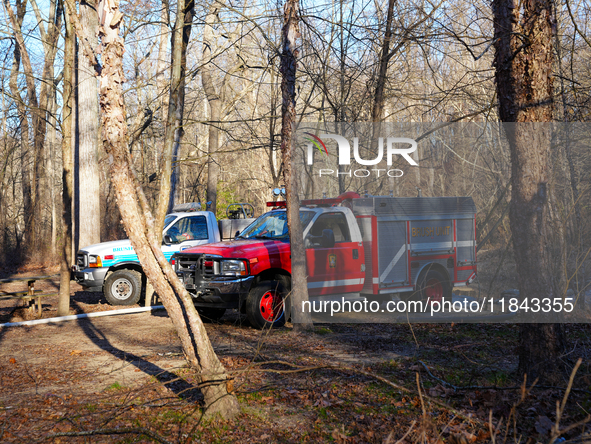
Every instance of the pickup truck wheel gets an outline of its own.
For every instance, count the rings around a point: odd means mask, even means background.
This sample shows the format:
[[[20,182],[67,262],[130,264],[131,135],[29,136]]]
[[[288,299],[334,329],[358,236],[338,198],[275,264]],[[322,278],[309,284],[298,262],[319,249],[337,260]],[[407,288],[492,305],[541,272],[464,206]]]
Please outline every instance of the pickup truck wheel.
[[[451,286],[449,280],[444,277],[442,273],[436,270],[430,270],[423,275],[417,287],[420,299],[423,301],[436,302],[441,302],[444,297],[451,301]]]
[[[110,273],[108,275],[104,285],[104,294],[107,301],[112,305],[135,305],[139,300],[141,295],[142,281],[140,273],[136,271],[127,269],[123,269]]]
[[[197,310],[201,318],[204,323],[209,323],[216,322],[224,316],[226,309],[224,308],[197,307],[196,307]]]
[[[285,287],[279,282],[273,281],[264,281],[251,289],[246,301],[246,312],[248,320],[254,328],[261,329],[265,327],[280,327],[284,325],[286,321],[285,306],[284,302],[286,295]]]

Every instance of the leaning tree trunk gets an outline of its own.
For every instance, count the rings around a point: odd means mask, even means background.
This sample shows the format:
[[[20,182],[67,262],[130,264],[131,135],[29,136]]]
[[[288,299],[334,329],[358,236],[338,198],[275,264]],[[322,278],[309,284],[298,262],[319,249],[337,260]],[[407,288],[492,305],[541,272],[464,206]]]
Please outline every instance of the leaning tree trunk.
[[[240,412],[236,397],[228,391],[227,376],[215,353],[189,294],[180,282],[171,266],[164,256],[155,231],[154,220],[147,201],[133,168],[127,144],[127,129],[122,85],[125,80],[122,61],[124,50],[123,39],[118,36],[120,23],[123,17],[118,8],[119,2],[115,0],[108,3],[101,1],[99,8],[99,31],[102,38],[102,55],[103,65],[100,85],[100,100],[103,135],[103,145],[110,159],[110,172],[124,226],[147,277],[162,300],[179,336],[187,361],[198,373],[208,416],[218,414],[225,418],[232,417]]]
[[[551,253],[550,248],[563,240],[552,236],[552,222],[550,218],[550,154],[551,128],[549,124],[535,124],[530,122],[551,122],[553,117],[553,35],[555,28],[554,2],[550,0],[527,0],[521,8],[516,7],[513,0],[493,0],[495,35],[495,73],[500,115],[502,122],[516,122],[505,127],[510,147],[512,168],[512,195],[510,219],[515,257],[519,279],[520,294],[522,298],[558,298],[562,296],[562,256]],[[564,352],[565,342],[562,324],[520,324],[520,344],[519,369],[531,382],[535,377],[550,381],[559,379],[561,372],[560,355]]]
[[[297,0],[288,0],[285,5],[284,14],[284,25],[282,31],[282,50],[280,71],[282,75],[282,128],[281,133],[282,137],[281,148],[283,164],[283,171],[286,189],[287,215],[289,234],[291,241],[292,275],[292,289],[291,293],[292,315],[295,328],[301,330],[309,330],[312,326],[311,314],[302,312],[303,302],[308,300],[306,269],[306,254],[303,241],[303,235],[299,213],[300,204],[298,192],[298,177],[297,172],[293,171],[293,126],[295,122],[295,102],[296,64],[297,56],[296,41],[299,34]]]

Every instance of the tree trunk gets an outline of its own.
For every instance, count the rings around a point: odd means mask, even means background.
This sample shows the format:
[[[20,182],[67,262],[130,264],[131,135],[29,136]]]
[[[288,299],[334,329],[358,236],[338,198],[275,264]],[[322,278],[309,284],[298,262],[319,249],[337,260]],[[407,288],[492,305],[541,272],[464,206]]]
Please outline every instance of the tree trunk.
[[[385,83],[387,79],[387,70],[390,57],[390,46],[392,38],[392,30],[393,12],[395,0],[388,0],[388,8],[386,22],[386,27],[380,55],[380,60],[372,110],[372,121],[374,124],[381,121],[383,117],[384,99],[384,93]],[[372,137],[372,143],[376,136]]]
[[[289,234],[291,241],[292,275],[292,289],[291,293],[292,315],[295,330],[308,330],[312,328],[311,314],[302,312],[303,302],[308,301],[306,259],[306,254],[303,241],[303,234],[299,215],[300,211],[300,202],[298,192],[298,175],[293,169],[293,125],[295,121],[295,105],[296,93],[295,89],[297,56],[296,41],[299,36],[297,0],[287,0],[284,9],[284,25],[282,31],[282,49],[280,70],[282,75],[281,89],[282,93],[282,137],[281,148],[283,164],[283,171],[286,189],[287,215]]]
[[[100,185],[98,160],[99,109],[98,100],[98,88],[94,68],[84,54],[84,45],[78,44],[78,58],[77,73],[78,79],[77,110],[77,140],[75,166],[77,172],[76,215],[76,241],[75,250],[100,242],[100,229],[101,225],[100,208]],[[96,0],[80,1],[79,9],[81,29],[84,34],[80,37],[85,39],[91,47],[96,48],[98,44],[97,32],[98,26],[98,17],[96,11]]]
[[[167,115],[168,116],[163,154],[163,166],[160,179],[160,188],[157,207],[156,234],[161,242],[162,231],[164,227],[164,220],[167,212],[171,212],[174,205],[174,195],[178,178],[178,166],[176,162],[184,131],[182,127],[183,123],[185,90],[186,52],[191,32],[191,26],[194,14],[194,1],[179,0],[175,27],[171,41],[171,72],[172,72]]]
[[[45,191],[40,185],[44,182],[44,149],[47,121],[47,110],[51,94],[55,86],[51,74],[53,70],[53,66],[58,47],[59,29],[61,27],[62,3],[50,2],[50,16],[46,33],[39,12],[35,10],[39,24],[44,50],[44,59],[40,92],[38,97],[36,84],[37,78],[34,73],[30,58],[27,50],[21,28],[22,22],[26,9],[26,3],[16,2],[17,15],[15,16],[9,1],[3,0],[12,28],[22,62],[26,82],[28,105],[32,116],[33,142],[34,151],[33,156],[33,167],[31,181],[31,213],[29,217],[27,246],[34,252],[39,252],[37,241],[40,235],[37,231],[41,226],[42,215],[41,206],[41,198]]]
[[[505,125],[511,153],[512,173],[511,177],[512,193],[510,220],[521,298],[548,298],[561,297],[561,275],[563,267],[555,261],[561,261],[562,257],[554,257],[549,247],[563,241],[559,237],[552,238],[552,229],[550,217],[550,154],[551,128],[549,124],[542,125],[528,122],[551,122],[553,117],[553,50],[552,46],[555,23],[554,7],[552,0],[530,0],[524,3],[521,8],[516,7],[513,0],[493,0],[495,35],[495,74],[500,117],[503,122],[517,122],[512,125]],[[519,371],[528,375],[529,382],[539,378],[550,382],[559,380],[561,375],[560,357],[566,347],[562,324],[520,324],[520,342]]]
[[[170,264],[163,254],[155,232],[154,219],[145,196],[132,166],[127,144],[127,130],[122,86],[124,79],[122,59],[124,51],[123,39],[118,36],[122,16],[118,8],[119,1],[115,0],[109,3],[101,1],[99,6],[100,32],[102,39],[102,59],[104,63],[101,76],[100,99],[103,134],[103,144],[110,159],[110,172],[117,196],[117,200],[125,228],[146,275],[161,298],[179,336],[187,361],[198,373],[205,402],[207,416],[218,414],[225,418],[233,417],[240,412],[235,396],[228,392],[227,377],[223,367],[217,358],[189,294],[180,282]]]
[[[208,148],[208,173],[206,197],[206,201],[211,203],[211,211],[216,213],[217,203],[217,186],[220,170],[216,154],[219,144],[219,129],[221,110],[221,98],[219,93],[216,89],[213,80],[213,63],[205,63],[201,71],[202,82],[209,106],[210,110],[209,123]],[[203,34],[203,60],[208,61],[212,57],[213,33],[213,25],[217,18],[218,7],[216,3],[212,3],[205,19],[205,24]]]
[[[165,56],[167,48],[170,16],[169,9],[169,4],[168,0],[162,0],[162,9],[160,15],[160,32],[158,54],[157,71],[155,77],[161,104],[162,121],[167,123],[168,119],[169,94],[167,90],[170,86],[166,78],[167,65]]]
[[[19,43],[14,47],[13,62],[10,77],[9,85],[12,95],[17,99],[17,109],[19,118],[21,154],[21,176],[24,216],[24,231],[25,245],[30,246],[30,242],[34,237],[34,223],[33,219],[34,215],[32,201],[31,179],[29,161],[29,124],[25,102],[21,98],[18,86],[18,75],[21,62],[21,49]],[[26,11],[26,2],[16,1],[16,17],[10,12],[13,29],[16,38],[17,29],[20,30]]]
[[[72,258],[72,214],[73,180],[72,133],[72,118],[73,90],[72,83],[74,72],[73,68],[75,56],[75,36],[72,24],[67,13],[65,16],[65,37],[63,83],[62,133],[62,200],[63,204],[62,223],[62,238],[60,268],[60,285],[57,316],[64,316],[69,314],[70,296],[70,267],[73,263]]]

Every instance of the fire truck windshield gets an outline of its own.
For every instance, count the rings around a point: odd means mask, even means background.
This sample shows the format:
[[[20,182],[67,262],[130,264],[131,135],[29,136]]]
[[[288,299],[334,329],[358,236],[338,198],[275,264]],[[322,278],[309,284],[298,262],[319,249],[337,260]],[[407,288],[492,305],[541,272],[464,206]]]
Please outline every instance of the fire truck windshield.
[[[287,215],[285,211],[272,211],[261,216],[241,233],[237,238],[248,239],[276,239],[281,240],[289,238],[287,220]],[[300,211],[300,218],[302,226],[302,230],[304,230],[312,219],[315,213],[311,211]]]

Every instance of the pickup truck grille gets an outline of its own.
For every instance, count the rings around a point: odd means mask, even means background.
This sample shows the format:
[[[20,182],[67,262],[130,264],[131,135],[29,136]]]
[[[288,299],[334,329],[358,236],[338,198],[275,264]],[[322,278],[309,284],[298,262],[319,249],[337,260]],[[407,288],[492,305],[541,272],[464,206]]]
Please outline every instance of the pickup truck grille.
[[[79,252],[76,257],[76,264],[78,268],[78,270],[82,270],[88,267],[88,257],[85,253],[81,253]]]
[[[176,272],[180,279],[181,278],[187,289],[195,288],[191,285],[197,283],[202,279],[211,279],[220,276],[220,257],[214,256],[210,256],[203,254],[177,254],[175,256],[175,262]]]

